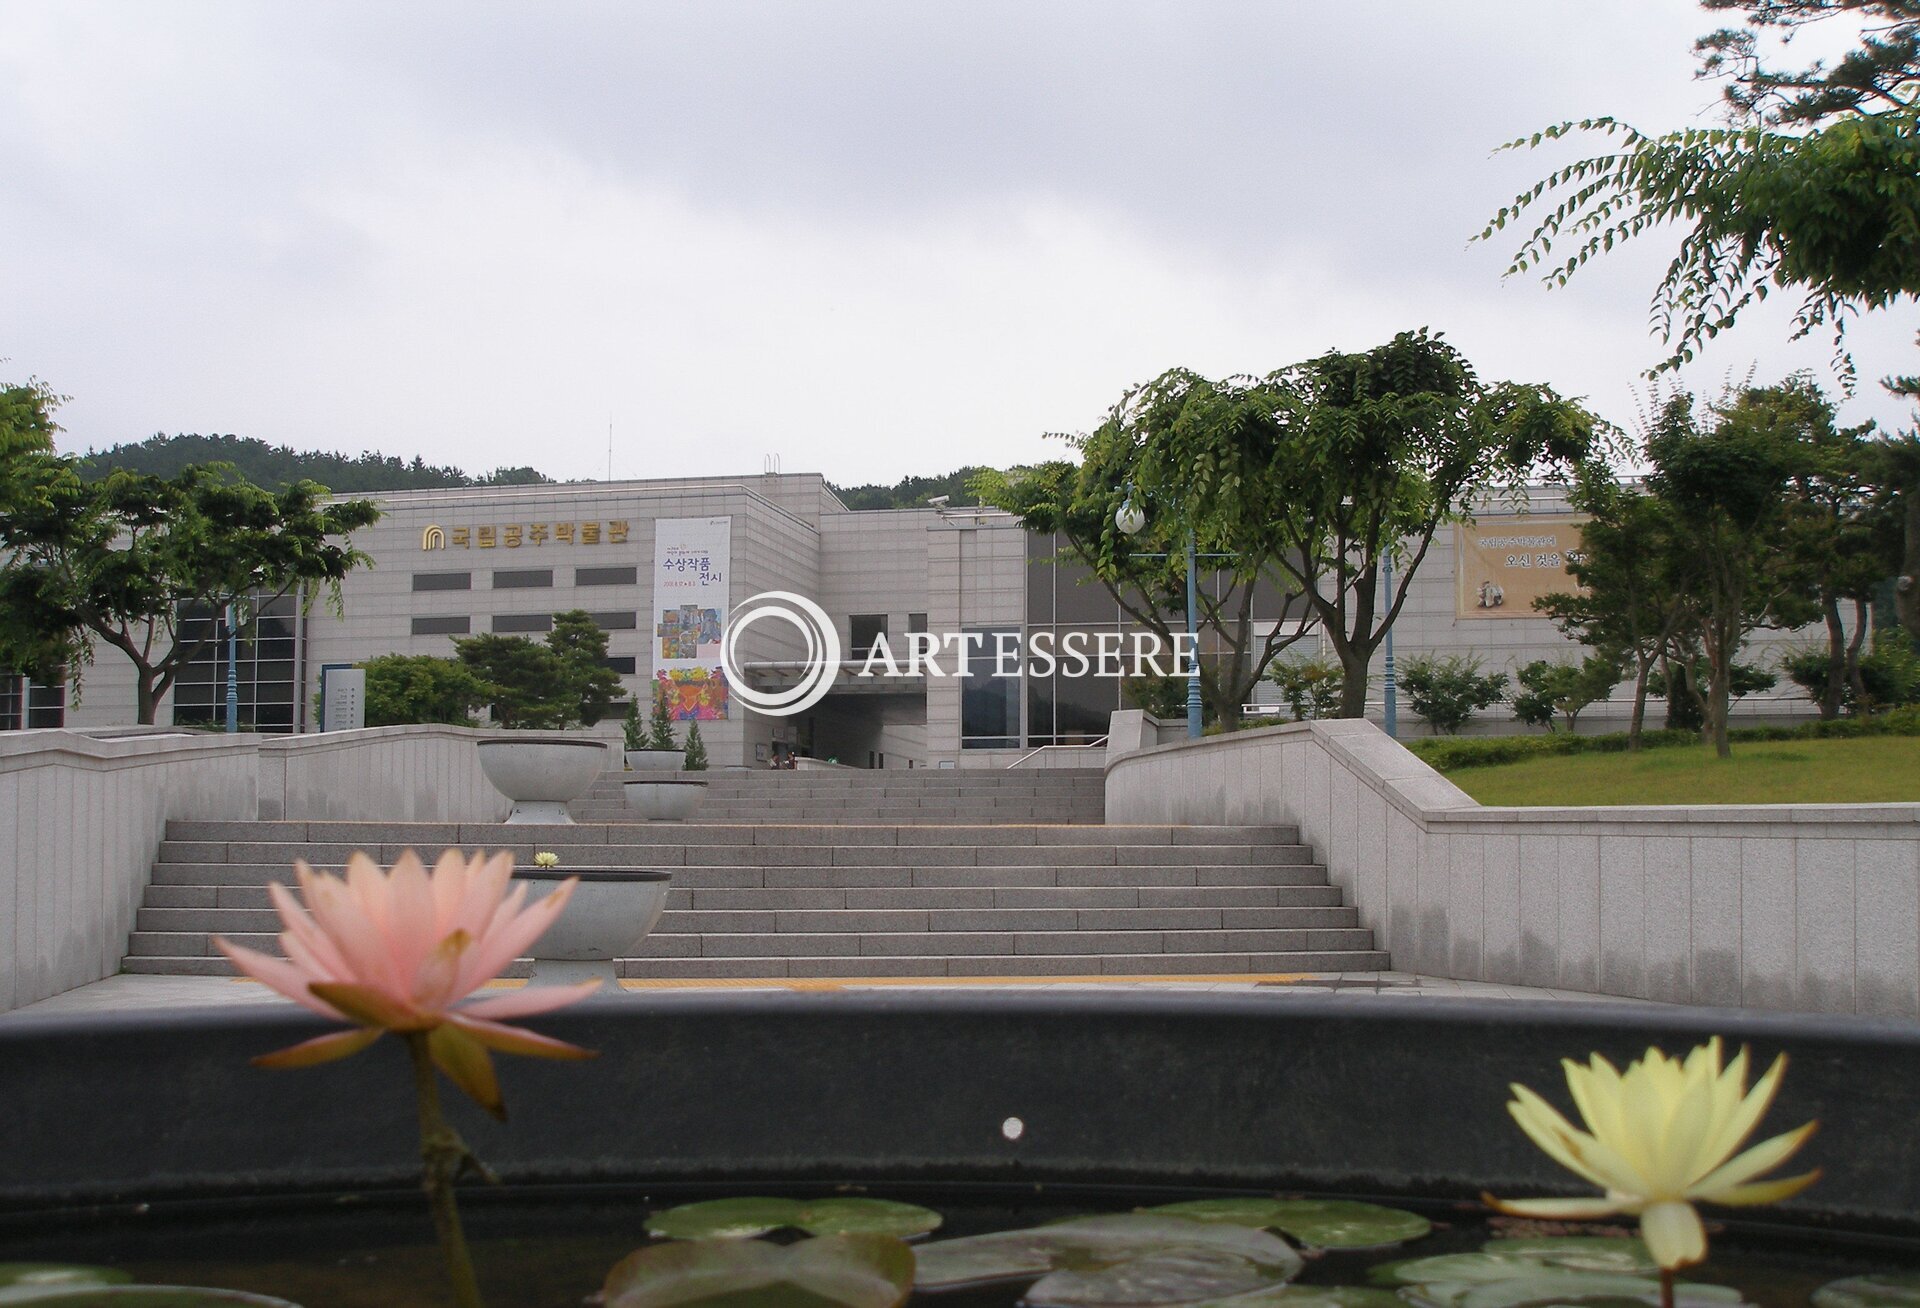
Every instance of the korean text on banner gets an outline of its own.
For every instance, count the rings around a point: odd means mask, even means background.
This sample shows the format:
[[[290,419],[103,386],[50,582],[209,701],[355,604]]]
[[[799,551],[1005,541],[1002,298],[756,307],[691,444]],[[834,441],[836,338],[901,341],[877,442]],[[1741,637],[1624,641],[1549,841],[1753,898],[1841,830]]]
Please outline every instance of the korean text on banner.
[[[721,666],[721,635],[729,609],[730,517],[656,520],[653,603],[655,625],[654,674],[657,683],[664,683],[672,716],[678,720],[716,720],[728,718],[728,690]]]

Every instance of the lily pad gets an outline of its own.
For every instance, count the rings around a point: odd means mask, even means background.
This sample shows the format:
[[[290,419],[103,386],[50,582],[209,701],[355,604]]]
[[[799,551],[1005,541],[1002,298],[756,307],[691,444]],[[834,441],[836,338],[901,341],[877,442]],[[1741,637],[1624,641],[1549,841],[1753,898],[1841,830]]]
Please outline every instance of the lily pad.
[[[822,1236],[785,1246],[752,1240],[726,1239],[683,1241],[643,1248],[613,1267],[603,1288],[605,1308],[898,1308],[912,1291],[915,1260],[913,1250],[897,1237],[869,1234]]]
[[[23,1297],[43,1293],[51,1289],[102,1286],[130,1283],[133,1279],[130,1273],[108,1267],[38,1262],[0,1262],[0,1304],[23,1301]]]
[[[908,1238],[937,1229],[943,1221],[939,1214],[920,1206],[878,1199],[841,1197],[809,1201],[764,1197],[740,1197],[694,1203],[652,1214],[646,1225],[650,1234],[676,1239],[749,1238],[784,1228],[797,1228],[815,1235],[868,1233]]]
[[[1590,1304],[1659,1306],[1660,1298],[1659,1282],[1651,1277],[1545,1269],[1524,1272],[1486,1281],[1425,1281],[1401,1291],[1405,1300],[1419,1308],[1561,1308],[1566,1305]],[[1675,1284],[1676,1308],[1732,1308],[1744,1303],[1738,1291],[1724,1287],[1680,1282]]]
[[[1381,1289],[1353,1287],[1282,1286],[1188,1306],[1188,1308],[1407,1308],[1406,1301],[1397,1295]]]
[[[916,1284],[925,1291],[1054,1273],[1072,1273],[1057,1281],[1048,1275],[1029,1290],[1027,1301],[1036,1304],[1130,1303],[1181,1304],[1204,1302],[1284,1283],[1299,1273],[1303,1260],[1293,1248],[1273,1235],[1233,1224],[1200,1222],[1180,1217],[1139,1213],[1078,1218],[1041,1227],[931,1243],[919,1248]],[[1114,1298],[1114,1294],[1142,1292],[1153,1284],[1178,1287],[1155,1298]],[[1091,1274],[1119,1273],[1090,1280]],[[1122,1265],[1146,1263],[1136,1270]]]
[[[1235,1224],[1261,1229],[1278,1229],[1306,1245],[1323,1248],[1368,1248],[1398,1243],[1425,1236],[1431,1229],[1430,1221],[1412,1212],[1358,1201],[1330,1200],[1289,1200],[1253,1197],[1243,1197],[1182,1202],[1141,1210],[1200,1221]]]
[[[1547,1270],[1603,1274],[1652,1275],[1658,1268],[1640,1240],[1620,1237],[1564,1237],[1532,1239],[1498,1239],[1485,1244],[1481,1252],[1439,1255],[1376,1266],[1369,1275],[1377,1282],[1388,1284],[1421,1284],[1444,1282],[1475,1284],[1498,1282]]]
[[[0,1303],[10,1308],[195,1308],[300,1308],[295,1304],[279,1298],[237,1291],[192,1287],[68,1282],[64,1284],[28,1287],[24,1282],[0,1290]]]
[[[1848,1278],[1828,1284],[1815,1291],[1812,1296],[1813,1308],[1920,1308],[1920,1272],[1881,1274]]]

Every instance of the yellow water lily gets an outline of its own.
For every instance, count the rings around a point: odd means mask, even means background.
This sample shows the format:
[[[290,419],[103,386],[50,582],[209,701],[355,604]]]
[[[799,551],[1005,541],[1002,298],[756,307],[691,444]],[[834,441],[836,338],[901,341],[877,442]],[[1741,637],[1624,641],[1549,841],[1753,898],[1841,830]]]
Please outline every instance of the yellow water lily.
[[[1498,1210],[1513,1215],[1554,1220],[1599,1218],[1619,1214],[1640,1216],[1642,1236],[1656,1262],[1666,1272],[1704,1260],[1707,1240],[1694,1202],[1747,1206],[1772,1203],[1799,1193],[1820,1177],[1819,1169],[1793,1177],[1763,1181],[1755,1179],[1792,1156],[1818,1126],[1813,1121],[1735,1154],[1769,1108],[1785,1071],[1786,1056],[1779,1057],[1749,1092],[1745,1086],[1750,1054],[1744,1047],[1723,1070],[1719,1037],[1690,1052],[1683,1063],[1652,1047],[1622,1073],[1597,1053],[1586,1066],[1563,1059],[1569,1089],[1588,1129],[1576,1129],[1538,1094],[1516,1083],[1508,1109],[1523,1131],[1555,1161],[1604,1189],[1605,1196],[1592,1199],[1485,1200]]]

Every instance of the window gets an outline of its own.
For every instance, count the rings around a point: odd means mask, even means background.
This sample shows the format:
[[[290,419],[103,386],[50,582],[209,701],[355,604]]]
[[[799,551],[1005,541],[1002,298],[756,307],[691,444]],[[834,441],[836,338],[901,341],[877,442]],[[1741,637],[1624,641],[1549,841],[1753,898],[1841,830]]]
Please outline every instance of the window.
[[[928,618],[927,613],[909,613],[908,618],[906,633],[929,633]]]
[[[553,586],[553,569],[530,569],[526,570],[496,570],[492,575],[492,585],[494,589],[534,588],[549,588]]]
[[[552,614],[502,614],[492,617],[492,631],[496,633],[544,633],[552,630]]]
[[[637,584],[637,569],[633,566],[621,567],[583,567],[575,569],[575,585],[580,587]]]
[[[602,631],[629,630],[637,630],[637,615],[635,611],[620,611],[590,612],[589,616]]]
[[[637,671],[637,660],[635,656],[611,656],[601,660],[601,665],[623,675],[635,675]]]
[[[442,616],[414,617],[411,621],[411,634],[415,636],[432,635],[466,635],[471,633],[471,618],[465,614],[457,616]]]
[[[1017,641],[1020,632],[981,630],[967,633],[978,638],[970,641],[966,676],[961,679],[961,726],[962,748],[1014,748],[1020,744],[1020,677],[994,675],[997,651],[1003,637]]]
[[[876,642],[886,632],[887,614],[856,615],[849,617],[849,645],[846,657],[851,660],[865,660],[870,654]]]
[[[65,682],[49,685],[36,682],[23,675],[0,673],[0,732],[27,728],[56,728],[64,726]]]
[[[243,607],[237,641],[230,642],[225,614],[199,603],[181,606],[177,631],[182,642],[206,641],[182,669],[173,689],[173,723],[177,725],[224,723],[229,649],[233,647],[238,725],[245,731],[290,733],[295,729],[298,694],[296,683],[296,601],[287,595]]]
[[[471,590],[471,572],[432,572],[430,573],[414,573],[412,580],[412,588],[415,592],[432,591]]]

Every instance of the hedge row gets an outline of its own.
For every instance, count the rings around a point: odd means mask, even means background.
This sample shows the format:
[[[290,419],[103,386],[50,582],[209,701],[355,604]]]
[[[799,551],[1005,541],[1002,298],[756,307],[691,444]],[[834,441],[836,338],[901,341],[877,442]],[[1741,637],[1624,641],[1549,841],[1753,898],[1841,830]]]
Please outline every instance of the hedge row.
[[[1585,753],[1611,753],[1627,751],[1629,737],[1625,732],[1585,736],[1559,732],[1539,736],[1462,737],[1428,737],[1403,742],[1416,755],[1440,772],[1523,761],[1538,757]],[[1920,708],[1909,707],[1878,715],[1812,722],[1792,727],[1763,726],[1734,728],[1729,734],[1733,742],[1754,742],[1891,735],[1920,737]],[[1694,731],[1661,729],[1642,732],[1643,748],[1660,748],[1700,744],[1701,736]]]

